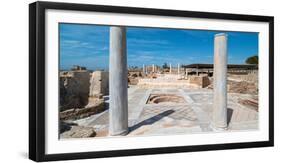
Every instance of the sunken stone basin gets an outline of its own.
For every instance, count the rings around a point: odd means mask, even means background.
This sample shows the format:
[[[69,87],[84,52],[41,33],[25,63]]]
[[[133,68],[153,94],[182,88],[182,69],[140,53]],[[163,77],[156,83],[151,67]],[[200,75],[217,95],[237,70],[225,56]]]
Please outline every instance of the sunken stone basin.
[[[168,104],[173,103],[173,104],[177,103],[182,104],[182,103],[186,103],[186,102],[183,97],[178,95],[172,94],[151,94],[148,99],[147,102],[147,104]]]

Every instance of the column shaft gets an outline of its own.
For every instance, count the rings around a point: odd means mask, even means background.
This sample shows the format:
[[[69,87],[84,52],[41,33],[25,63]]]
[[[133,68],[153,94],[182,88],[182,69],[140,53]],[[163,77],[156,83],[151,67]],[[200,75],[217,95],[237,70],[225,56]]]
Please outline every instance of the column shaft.
[[[109,113],[109,134],[113,136],[116,135],[123,135],[127,134],[128,130],[128,100],[127,85],[128,87],[127,70],[126,37],[126,31],[125,27],[110,27],[110,53],[109,76],[109,85],[110,103],[109,108],[110,106]]]
[[[212,122],[214,127],[218,129],[226,129],[227,127],[227,35],[225,34],[217,34],[216,36],[215,34],[214,45],[214,84],[213,88],[214,90],[214,98],[213,113]]]
[[[149,73],[148,72],[148,69],[146,65],[145,67],[145,74]]]

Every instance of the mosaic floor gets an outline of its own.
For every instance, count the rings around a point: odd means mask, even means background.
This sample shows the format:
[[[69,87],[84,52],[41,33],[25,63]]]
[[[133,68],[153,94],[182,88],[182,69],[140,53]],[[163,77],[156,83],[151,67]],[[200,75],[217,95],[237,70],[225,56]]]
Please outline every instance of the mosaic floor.
[[[129,95],[128,99],[129,113],[129,132],[128,136],[143,135],[152,135],[183,134],[207,132],[217,132],[210,126],[210,119],[212,111],[212,102],[213,97],[212,90],[208,89],[147,89],[135,87],[131,87],[128,91]],[[258,130],[258,106],[248,105],[240,101],[254,100],[258,98],[253,95],[244,94],[228,93],[228,108],[227,112],[228,118],[228,128],[225,132],[233,131],[252,130]],[[94,127],[98,137],[108,136],[108,110],[107,110],[99,114],[83,119],[75,121],[79,126]],[[183,98],[185,100],[177,103],[170,103],[162,99],[160,99],[158,103],[147,103],[151,94],[178,96]]]

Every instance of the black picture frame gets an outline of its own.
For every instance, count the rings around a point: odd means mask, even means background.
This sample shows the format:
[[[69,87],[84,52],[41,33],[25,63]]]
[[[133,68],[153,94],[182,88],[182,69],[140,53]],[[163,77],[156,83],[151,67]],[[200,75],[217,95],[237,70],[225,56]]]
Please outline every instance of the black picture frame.
[[[274,112],[273,108],[274,102],[274,18],[270,16],[244,15],[219,13],[202,12],[186,11],[159,9],[111,6],[80,4],[67,3],[45,2],[35,2],[29,5],[29,159],[36,161],[50,161],[61,160],[82,159],[108,157],[125,156],[155,154],[170,153],[216,150],[261,147],[268,147],[274,145]],[[45,12],[47,9],[51,9],[75,11],[89,11],[115,13],[131,14],[152,15],[199,18],[248,21],[263,22],[269,22],[269,86],[269,91],[269,141],[239,143],[219,144],[205,145],[185,146],[175,147],[167,147],[144,149],[121,150],[92,152],[57,154],[46,154],[45,149],[45,68],[46,64],[45,61]]]

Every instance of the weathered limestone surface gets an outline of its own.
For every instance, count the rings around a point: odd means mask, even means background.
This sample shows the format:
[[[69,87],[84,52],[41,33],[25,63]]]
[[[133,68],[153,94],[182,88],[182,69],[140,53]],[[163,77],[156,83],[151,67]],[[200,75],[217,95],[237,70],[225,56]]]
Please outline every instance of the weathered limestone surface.
[[[128,133],[128,94],[127,89],[128,85],[127,70],[126,37],[126,27],[110,27],[110,61],[109,72],[110,78],[109,85],[110,98],[109,121],[109,134],[113,136],[116,135],[123,135]]]
[[[69,130],[64,132],[61,134],[60,135],[61,138],[82,138],[95,137],[96,135],[96,134],[95,130],[91,127],[75,126],[71,126]]]
[[[232,93],[236,93],[253,94],[258,94],[258,84],[256,83],[252,83],[245,81],[235,81],[229,80],[228,83],[227,88],[228,92]]]
[[[228,74],[228,77],[231,79],[241,81],[246,81],[252,83],[258,83],[258,70],[256,70],[250,73],[244,73],[246,74],[239,73],[241,74],[237,73],[236,74],[234,73]]]
[[[258,94],[258,71],[253,71],[255,72],[244,74],[229,74],[228,77],[228,92],[235,93],[239,93],[254,94]]]
[[[137,85],[140,78],[141,79],[144,75],[145,77],[145,73],[138,71],[129,71],[128,74],[128,84],[131,85]]]
[[[204,88],[208,86],[210,84],[209,77],[205,75],[206,76],[194,76],[196,75],[191,76],[191,75],[186,79],[176,74],[158,74],[156,78],[140,78],[137,85],[142,87],[143,88],[154,88],[159,87],[164,88],[168,87],[169,88]]]
[[[70,71],[66,72],[61,72],[60,77],[60,111],[62,111],[73,108],[82,108],[88,104],[89,89],[90,83],[89,84],[90,77],[90,73],[87,71]]]
[[[150,75],[152,76],[148,75],[149,78],[140,78],[137,85],[142,87],[145,88],[162,87],[179,87],[177,88],[184,87],[188,87],[189,85],[188,81],[186,80],[178,80],[179,78],[177,74],[157,74],[159,75],[155,74]]]
[[[220,34],[215,35],[214,44],[214,81],[213,85],[214,89],[214,102],[213,106],[212,123],[213,127],[217,128],[218,129],[226,129],[227,127],[227,35],[222,33]]]
[[[193,84],[199,87],[199,88],[203,88],[207,87],[210,83],[208,76],[190,76],[189,79],[189,83],[192,84]]]
[[[228,77],[227,84],[227,92],[232,93],[250,94],[258,95],[258,82],[255,83],[247,81],[248,80],[236,80],[229,78]],[[211,79],[210,82],[211,83],[208,87],[209,89],[213,89],[213,82]]]
[[[137,86],[129,87],[129,95],[128,99],[129,109],[129,121],[130,131],[127,136],[142,135],[140,136],[159,135],[190,134],[195,133],[211,133],[218,131],[211,127],[211,123],[213,100],[213,94],[211,90],[205,88],[199,89],[185,89],[181,88],[161,89],[164,87],[160,87],[151,89],[144,89]],[[228,130],[224,131],[226,133],[234,131],[246,131],[257,130],[259,129],[258,122],[258,112],[256,109],[258,101],[253,95],[245,94],[230,93],[228,97]],[[97,133],[96,137],[104,137],[108,136],[108,129],[109,115],[107,110],[99,116],[92,118],[88,118],[84,121],[76,122],[79,126],[86,126],[93,127]],[[163,102],[147,103],[147,99],[156,94],[171,94],[183,97],[185,102],[176,103],[177,99],[173,99],[172,104]]]
[[[84,108],[74,108],[63,111],[60,112],[60,120],[74,120],[83,118],[91,116],[91,115],[99,113],[105,110],[105,103],[103,99],[92,99],[91,104],[89,104]]]
[[[92,76],[90,82],[90,88],[89,97],[92,98],[101,98],[105,95],[108,95],[109,93],[109,73],[104,71],[96,71],[92,73]]]

